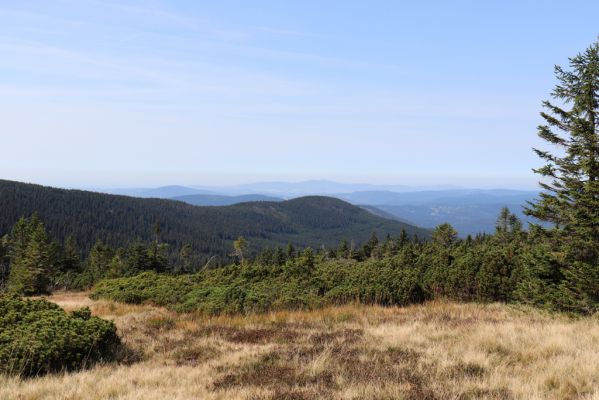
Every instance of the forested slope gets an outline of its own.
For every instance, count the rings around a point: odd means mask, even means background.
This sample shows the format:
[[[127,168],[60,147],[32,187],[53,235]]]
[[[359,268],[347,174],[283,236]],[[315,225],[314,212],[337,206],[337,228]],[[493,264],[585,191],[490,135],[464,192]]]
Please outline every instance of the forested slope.
[[[160,225],[160,240],[169,244],[171,254],[177,252],[186,243],[191,245],[195,253],[210,257],[215,255],[224,258],[231,252],[233,240],[242,235],[248,239],[251,251],[271,246],[284,245],[290,242],[299,247],[310,246],[315,247],[336,245],[342,240],[353,240],[358,244],[367,240],[373,230],[381,237],[390,234],[397,237],[404,228],[409,235],[417,234],[421,238],[428,237],[428,231],[406,224],[381,218],[343,201],[326,197],[307,197],[281,202],[252,202],[223,207],[199,207],[172,200],[146,199],[76,190],[59,189],[4,180],[0,180],[0,234],[7,234],[19,217],[38,213],[52,236],[61,240],[70,235],[74,236],[83,252],[87,252],[98,238],[114,247],[124,246],[137,238],[147,241],[154,238],[154,225]]]

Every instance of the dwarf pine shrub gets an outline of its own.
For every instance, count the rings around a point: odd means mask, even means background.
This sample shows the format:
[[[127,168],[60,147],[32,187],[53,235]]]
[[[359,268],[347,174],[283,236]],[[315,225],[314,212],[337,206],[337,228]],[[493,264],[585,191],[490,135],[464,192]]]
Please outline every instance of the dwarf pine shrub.
[[[89,308],[84,308],[68,313],[57,305],[44,300],[23,299],[14,295],[0,295],[0,373],[10,375],[33,376],[53,372],[77,370],[97,362],[110,360],[114,358],[120,346],[120,342],[114,323],[92,316]]]

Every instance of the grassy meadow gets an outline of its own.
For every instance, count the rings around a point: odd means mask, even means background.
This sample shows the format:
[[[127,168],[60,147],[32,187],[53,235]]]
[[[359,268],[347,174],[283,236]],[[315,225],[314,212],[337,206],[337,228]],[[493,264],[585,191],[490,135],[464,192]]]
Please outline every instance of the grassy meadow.
[[[286,311],[240,316],[210,316],[174,312],[150,305],[129,305],[105,300],[93,301],[84,293],[59,293],[48,298],[69,311],[86,305],[97,315],[114,321],[127,348],[120,362],[96,366],[79,372],[49,375],[37,378],[0,377],[0,399],[345,399],[599,399],[599,320],[595,317],[573,318],[549,314],[533,309],[497,304],[433,302],[405,307],[389,307],[354,305],[325,308],[313,311]]]

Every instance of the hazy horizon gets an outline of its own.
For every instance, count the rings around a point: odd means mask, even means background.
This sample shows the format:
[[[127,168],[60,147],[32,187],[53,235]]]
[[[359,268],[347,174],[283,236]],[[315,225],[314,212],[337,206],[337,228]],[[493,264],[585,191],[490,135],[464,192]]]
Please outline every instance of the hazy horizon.
[[[215,193],[221,190],[268,184],[280,184],[297,185],[320,182],[334,185],[338,184],[350,186],[372,186],[374,190],[381,190],[396,191],[402,188],[407,192],[435,190],[489,190],[498,189],[528,191],[536,191],[541,189],[538,185],[496,184],[490,183],[478,185],[465,185],[438,183],[425,184],[421,183],[410,184],[393,182],[370,182],[353,180],[315,179],[292,179],[286,180],[274,179],[270,180],[238,181],[227,183],[206,183],[188,182],[176,183],[170,182],[154,185],[133,184],[129,185],[100,185],[78,184],[29,180],[19,180],[0,176],[3,179],[66,189],[75,189],[95,191],[107,191],[141,189],[156,189],[174,186],[202,189],[213,189]],[[314,193],[335,193],[333,189],[323,191],[314,191]],[[260,190],[239,191],[239,193],[249,194]],[[355,191],[367,191],[367,189],[358,189]],[[397,186],[397,190],[390,188]]]

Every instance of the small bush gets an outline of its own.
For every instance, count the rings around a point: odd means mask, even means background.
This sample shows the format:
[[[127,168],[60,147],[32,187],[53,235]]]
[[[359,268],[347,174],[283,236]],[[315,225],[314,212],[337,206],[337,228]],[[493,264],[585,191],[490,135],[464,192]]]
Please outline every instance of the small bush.
[[[84,308],[68,314],[57,305],[44,300],[34,300],[22,299],[13,295],[0,296],[0,374],[31,376],[55,372],[81,369],[94,363],[113,359],[120,348],[120,340],[116,333],[116,327],[112,322],[91,316],[89,309]]]

